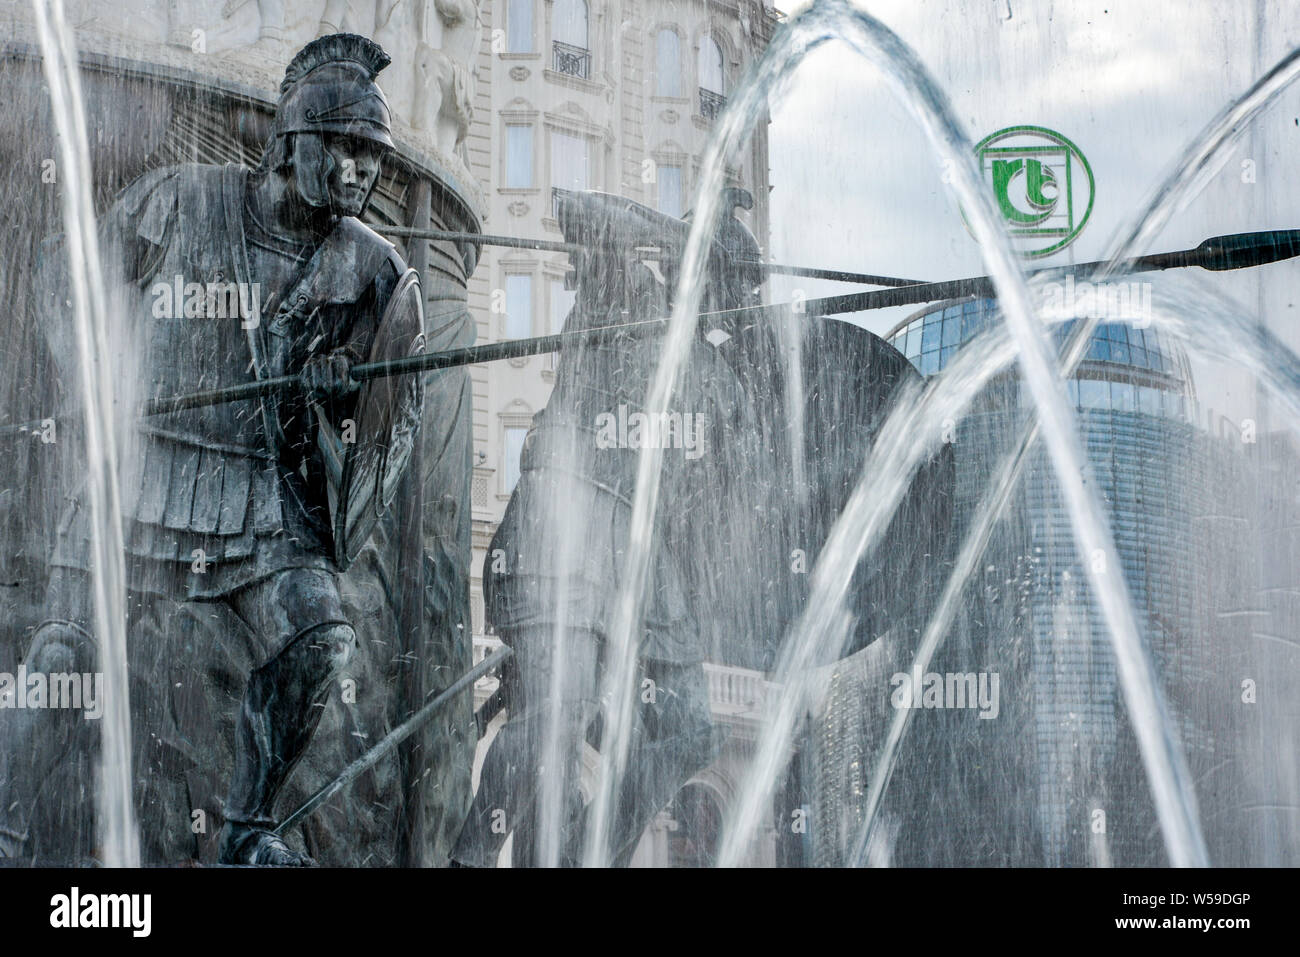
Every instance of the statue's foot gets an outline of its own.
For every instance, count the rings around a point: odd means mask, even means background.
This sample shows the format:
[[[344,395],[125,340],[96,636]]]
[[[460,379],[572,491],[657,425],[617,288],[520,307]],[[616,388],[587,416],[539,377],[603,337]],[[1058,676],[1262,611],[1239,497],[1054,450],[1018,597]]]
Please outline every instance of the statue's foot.
[[[230,865],[285,867],[312,867],[317,865],[311,857],[293,850],[273,831],[235,822],[227,822],[223,830],[219,858],[220,863]]]
[[[281,68],[292,58],[293,51],[279,34],[263,34],[257,41],[245,48],[245,53],[249,58],[266,62]]]

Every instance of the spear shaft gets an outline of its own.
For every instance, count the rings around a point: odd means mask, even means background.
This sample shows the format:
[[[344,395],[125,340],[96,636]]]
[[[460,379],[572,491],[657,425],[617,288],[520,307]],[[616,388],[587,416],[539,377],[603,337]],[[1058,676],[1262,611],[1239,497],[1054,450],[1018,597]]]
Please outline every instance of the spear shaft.
[[[456,697],[497,666],[512,654],[512,649],[503,645],[459,678],[450,686],[422,707],[370,749],[353,761],[335,778],[316,792],[299,808],[283,820],[275,829],[276,834],[284,834],[298,821],[308,816],[362,773],[380,761]]]
[[[351,369],[351,377],[359,381],[382,376],[436,370],[560,351],[566,347],[610,342],[620,338],[650,335],[667,328],[667,319],[652,319],[530,338],[504,341],[357,365]],[[797,304],[762,305],[702,314],[699,319],[721,324],[733,321],[782,318],[792,307],[809,316],[837,315],[969,296],[994,297],[996,293],[990,277],[984,276],[929,283],[915,283],[898,287],[813,299]],[[1300,229],[1233,234],[1207,239],[1195,248],[1138,257],[1119,263],[1110,272],[1117,275],[1195,266],[1214,271],[1247,268],[1300,256]],[[142,404],[141,415],[156,415],[226,402],[250,399],[298,387],[297,376],[284,376],[218,389],[154,399]],[[1033,270],[1030,277],[1047,279],[1088,278],[1109,265],[1103,261]],[[38,431],[41,424],[33,422],[0,427],[0,436]],[[442,235],[435,230],[405,230],[412,233]],[[473,237],[478,234],[448,234]]]
[[[485,234],[395,226],[377,226],[374,230],[384,236],[445,241],[542,251],[573,253],[580,252],[584,247],[579,244],[552,240],[537,240]],[[897,287],[918,284],[917,280],[883,276],[847,271],[740,260],[737,265],[755,267],[766,272],[872,285]]]
[[[666,329],[668,319],[652,319],[530,338],[503,341],[353,366],[350,376],[359,381],[382,376],[429,371],[559,351],[567,347],[605,343],[621,338],[650,335]],[[1250,267],[1300,256],[1300,229],[1226,235],[1209,239],[1192,249],[1142,256],[1119,263],[1112,274],[1126,274],[1195,266],[1215,271]],[[812,299],[797,305],[802,314],[812,316],[835,315],[970,296],[995,297],[995,289],[989,277],[981,276]],[[285,376],[225,388],[151,400],[142,408],[145,415],[161,414],[224,402],[248,399],[297,387],[297,376]],[[718,324],[784,317],[792,307],[790,303],[746,307],[703,314],[699,318]],[[1060,279],[1092,276],[1110,264],[1102,261],[1037,270],[1030,274],[1033,278]]]

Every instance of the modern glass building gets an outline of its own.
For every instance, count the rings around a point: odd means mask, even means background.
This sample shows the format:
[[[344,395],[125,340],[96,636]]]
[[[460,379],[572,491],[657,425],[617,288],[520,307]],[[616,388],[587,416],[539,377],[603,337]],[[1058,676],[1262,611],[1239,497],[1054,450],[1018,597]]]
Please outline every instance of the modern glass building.
[[[962,610],[929,670],[942,674],[997,675],[1000,701],[996,719],[982,721],[972,710],[917,710],[883,811],[880,854],[896,865],[1107,865],[1164,864],[1164,852],[1134,736],[1127,719],[1110,640],[1090,590],[1050,463],[1040,446],[1031,456],[1011,502],[962,597]],[[1241,453],[1207,429],[1185,353],[1153,329],[1108,322],[1100,325],[1068,386],[1088,460],[1088,478],[1105,504],[1141,634],[1151,651],[1195,781],[1210,788],[1217,805],[1240,806],[1239,780],[1225,774],[1238,731],[1225,663],[1242,644],[1235,625],[1221,620],[1222,597],[1242,588],[1237,569],[1254,566],[1259,552],[1250,539],[1247,507],[1228,490],[1244,475]],[[894,636],[895,648],[869,649],[861,663],[844,662],[832,683],[815,737],[813,821],[834,822],[814,839],[816,861],[845,864],[846,815],[860,807],[869,782],[882,713],[875,705],[883,679],[909,667],[916,636]],[[1014,368],[990,383],[955,429],[955,543],[963,542],[974,511],[1024,426],[1028,395]],[[995,300],[969,299],[926,309],[901,322],[886,338],[926,377],[941,374],[960,348],[998,318]],[[1206,830],[1214,859],[1241,845],[1230,814],[1216,814]],[[1073,324],[1054,329],[1059,348]]]
[[[1079,392],[1078,383],[1106,381],[1145,387],[1148,391],[1132,397],[1134,401],[1145,400],[1142,412],[1177,417],[1188,414],[1181,398],[1194,396],[1192,378],[1184,352],[1152,328],[1143,329],[1129,323],[1102,323],[1094,335],[1084,361],[1074,379],[1072,395]],[[902,322],[885,337],[926,377],[944,369],[958,348],[999,317],[995,300],[971,298],[917,313]],[[1093,404],[1080,407],[1129,409],[1129,391],[1123,388],[1114,394],[1117,405],[1101,398],[1102,389],[1087,385],[1081,398]],[[1057,325],[1054,335],[1059,347],[1074,324],[1069,322]],[[1156,409],[1154,392],[1161,392],[1161,409]]]

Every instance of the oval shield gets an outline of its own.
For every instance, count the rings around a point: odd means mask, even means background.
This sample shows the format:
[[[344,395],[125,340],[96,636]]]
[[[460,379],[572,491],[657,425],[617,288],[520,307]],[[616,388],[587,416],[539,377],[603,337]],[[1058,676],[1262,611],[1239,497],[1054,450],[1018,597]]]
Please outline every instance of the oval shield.
[[[336,494],[331,502],[335,560],[341,569],[346,569],[362,550],[378,522],[387,513],[411,457],[420,424],[423,406],[423,375],[410,373],[377,377],[367,381],[360,390],[355,413],[355,441],[346,446]],[[408,270],[396,286],[377,330],[369,362],[401,358],[425,351],[422,297],[416,270]]]

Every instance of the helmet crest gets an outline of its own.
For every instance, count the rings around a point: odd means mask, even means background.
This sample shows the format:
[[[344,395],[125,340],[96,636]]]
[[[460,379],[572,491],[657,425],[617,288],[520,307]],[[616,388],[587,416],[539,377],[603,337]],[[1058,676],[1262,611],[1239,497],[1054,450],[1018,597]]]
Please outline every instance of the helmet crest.
[[[353,34],[334,34],[317,39],[306,45],[290,62],[280,87],[281,92],[272,129],[272,137],[278,137],[293,133],[340,133],[372,140],[392,150],[390,109],[374,77],[392,61],[375,41]]]
[[[353,34],[334,34],[319,38],[309,43],[298,52],[288,66],[280,88],[281,95],[316,68],[330,63],[355,62],[367,72],[367,78],[372,80],[391,63],[391,58],[378,44],[367,38]]]

